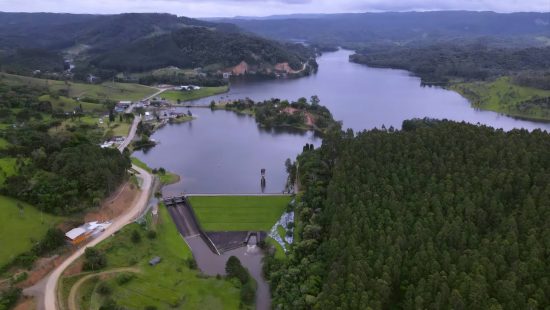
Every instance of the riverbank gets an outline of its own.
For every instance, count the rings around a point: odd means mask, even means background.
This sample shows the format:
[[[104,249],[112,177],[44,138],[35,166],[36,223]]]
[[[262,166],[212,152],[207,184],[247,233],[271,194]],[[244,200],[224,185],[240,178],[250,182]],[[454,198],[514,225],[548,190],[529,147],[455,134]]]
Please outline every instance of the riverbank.
[[[512,81],[510,77],[502,77],[492,81],[469,82],[467,83],[453,83],[447,88],[458,93],[469,100],[472,105],[476,108],[495,112],[527,120],[543,122],[550,122],[550,90],[545,90],[515,85]]]

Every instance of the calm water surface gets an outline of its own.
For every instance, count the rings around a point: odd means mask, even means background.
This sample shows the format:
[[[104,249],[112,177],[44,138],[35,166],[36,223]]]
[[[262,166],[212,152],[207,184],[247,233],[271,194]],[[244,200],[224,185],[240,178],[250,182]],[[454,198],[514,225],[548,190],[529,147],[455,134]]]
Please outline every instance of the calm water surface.
[[[349,51],[343,50],[333,53],[328,53],[317,59],[320,65],[319,72],[312,76],[293,80],[239,81],[234,82],[229,93],[194,101],[193,104],[206,104],[213,100],[225,100],[249,97],[255,100],[261,100],[276,97],[294,100],[300,97],[309,97],[315,94],[319,96],[323,104],[329,107],[337,120],[342,120],[345,126],[357,131],[385,125],[399,128],[403,120],[418,117],[444,118],[473,123],[480,123],[507,130],[514,128],[534,129],[539,128],[550,131],[550,124],[519,120],[492,112],[475,110],[464,98],[454,92],[435,87],[421,87],[419,79],[401,70],[371,68],[348,62]],[[160,144],[148,152],[136,152],[135,155],[153,167],[163,167],[182,176],[182,182],[166,188],[166,194],[193,193],[260,193],[260,169],[267,169],[266,193],[281,192],[284,188],[286,177],[284,162],[286,158],[295,158],[306,142],[318,145],[322,142],[311,133],[278,133],[259,129],[253,118],[229,112],[195,108],[190,110],[199,118],[190,123],[166,126],[152,135]]]

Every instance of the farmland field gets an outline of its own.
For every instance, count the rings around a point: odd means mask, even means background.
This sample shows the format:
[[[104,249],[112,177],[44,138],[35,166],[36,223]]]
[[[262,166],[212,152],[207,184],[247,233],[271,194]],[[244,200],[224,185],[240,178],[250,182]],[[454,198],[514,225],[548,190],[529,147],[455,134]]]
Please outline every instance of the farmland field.
[[[229,231],[258,230],[269,231],[283,213],[292,197],[281,196],[197,196],[188,198],[194,210],[203,229],[207,231]]]

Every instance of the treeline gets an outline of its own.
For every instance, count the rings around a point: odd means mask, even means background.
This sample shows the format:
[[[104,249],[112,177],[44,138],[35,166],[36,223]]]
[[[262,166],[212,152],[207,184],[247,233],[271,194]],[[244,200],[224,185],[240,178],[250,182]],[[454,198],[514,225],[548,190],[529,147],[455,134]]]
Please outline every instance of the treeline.
[[[550,134],[540,131],[514,130],[507,132],[483,126],[446,121],[414,120],[404,122],[401,132],[392,128],[362,132],[356,135],[352,131],[327,133],[321,148],[315,150],[307,149],[298,159],[298,177],[305,191],[296,211],[298,242],[294,245],[286,262],[271,260],[266,267],[273,292],[273,306],[279,309],[373,309],[405,308],[440,309],[542,309],[550,307],[548,249],[550,229],[546,222],[550,215]]]
[[[244,99],[231,102],[225,105],[225,109],[233,110],[244,113],[248,112],[254,114],[257,123],[266,128],[283,127],[290,127],[300,129],[309,129],[323,132],[337,123],[333,118],[331,112],[324,106],[320,105],[320,99],[316,96],[312,96],[309,101],[304,97],[292,102],[275,98],[259,102],[255,102],[250,99]],[[211,103],[211,107],[215,108],[215,103]]]
[[[34,71],[39,70],[36,74],[59,72],[63,72],[66,68],[63,58],[60,53],[43,49],[19,49],[3,56],[0,53],[0,71],[22,75],[33,75]]]
[[[425,84],[447,84],[451,81],[458,79],[463,81],[482,80],[503,75],[508,75],[523,72],[520,79],[523,83],[532,85],[535,79],[526,77],[534,75],[526,71],[534,71],[538,72],[546,70],[546,75],[550,69],[550,48],[536,48],[516,49],[492,48],[479,44],[462,45],[446,44],[435,44],[426,46],[412,47],[396,47],[380,46],[362,49],[350,57],[351,61],[375,67],[382,67],[408,70],[420,77]],[[536,84],[540,83],[537,77]]]

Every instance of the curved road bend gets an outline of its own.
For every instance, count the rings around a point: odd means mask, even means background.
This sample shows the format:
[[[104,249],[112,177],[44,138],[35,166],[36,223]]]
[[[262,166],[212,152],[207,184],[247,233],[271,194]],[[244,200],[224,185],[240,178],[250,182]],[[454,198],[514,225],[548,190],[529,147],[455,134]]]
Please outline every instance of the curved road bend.
[[[60,277],[65,269],[82,255],[87,247],[92,247],[106,239],[131,222],[141,214],[142,210],[146,208],[150,197],[150,190],[152,183],[152,176],[146,171],[136,166],[131,167],[137,171],[138,171],[143,180],[142,187],[142,191],[137,202],[124,214],[113,220],[111,225],[101,234],[86,245],[86,246],[79,249],[68,258],[51,273],[48,277],[45,286],[44,306],[46,310],[54,310],[58,309],[57,304],[57,285]]]

